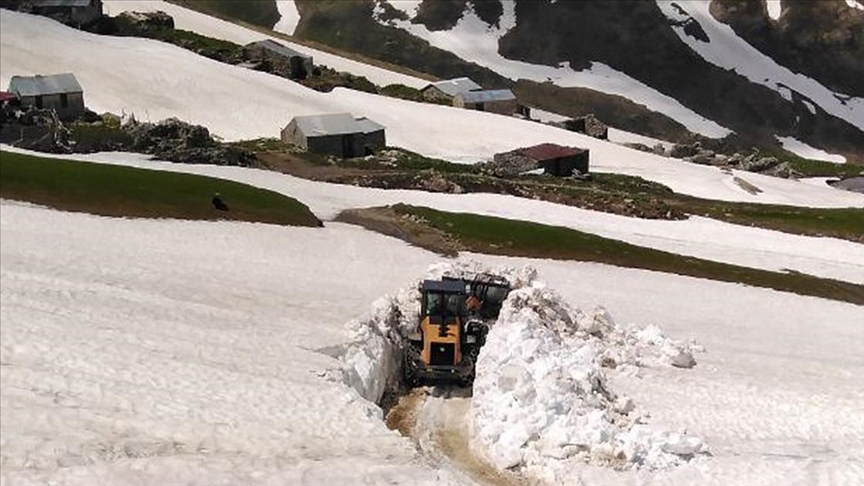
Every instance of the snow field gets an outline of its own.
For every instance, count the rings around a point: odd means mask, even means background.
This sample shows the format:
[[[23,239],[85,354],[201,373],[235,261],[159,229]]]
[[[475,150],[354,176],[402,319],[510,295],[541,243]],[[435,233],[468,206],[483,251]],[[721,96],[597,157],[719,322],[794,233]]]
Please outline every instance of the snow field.
[[[372,82],[379,85],[402,84],[417,88],[427,85],[427,81],[366,64],[274,37],[161,0],[103,0],[104,10],[107,15],[115,16],[125,11],[137,11],[141,12],[164,11],[173,17],[176,28],[195,32],[206,36],[228,41],[243,45],[268,38],[287,46],[302,53],[312,55],[316,64],[322,64],[337,70],[367,77]],[[293,0],[277,0],[277,6],[282,17],[273,30],[291,35],[299,21],[299,15]]]
[[[352,227],[335,224],[321,231],[252,224],[117,219],[61,212],[3,201],[0,213],[0,387],[0,418],[3,424],[0,480],[5,484],[301,484],[305,485],[370,483],[451,484],[449,473],[423,467],[411,445],[380,422],[380,409],[349,388],[329,382],[323,374],[337,362],[319,350],[343,342],[342,324],[378,295],[386,293],[436,260],[432,255]]]
[[[713,199],[827,207],[864,206],[864,197],[847,192],[810,186],[757,174],[727,174],[717,169],[648,154],[579,134],[515,118],[467,110],[405,101],[342,89],[326,94],[310,90],[289,80],[203,58],[178,47],[144,39],[96,36],[69,28],[48,19],[2,10],[0,16],[2,57],[0,61],[0,85],[8,81],[12,75],[68,71],[75,73],[85,90],[86,104],[96,112],[134,113],[138,119],[157,121],[171,116],[206,126],[214,133],[229,140],[277,136],[293,116],[349,111],[357,115],[365,115],[387,127],[388,143],[433,157],[460,162],[475,162],[488,159],[495,153],[547,141],[591,149],[592,171],[630,174],[663,183],[678,192]],[[750,194],[732,180],[737,175],[763,190],[758,196]]]

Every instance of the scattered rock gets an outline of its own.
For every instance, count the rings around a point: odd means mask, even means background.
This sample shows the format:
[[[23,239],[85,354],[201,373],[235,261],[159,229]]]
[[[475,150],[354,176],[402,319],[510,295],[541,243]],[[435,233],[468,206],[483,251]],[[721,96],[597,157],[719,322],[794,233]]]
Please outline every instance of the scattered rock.
[[[608,126],[599,120],[592,114],[568,120],[563,122],[563,128],[567,129],[567,130],[586,134],[595,138],[604,140],[608,139]]]

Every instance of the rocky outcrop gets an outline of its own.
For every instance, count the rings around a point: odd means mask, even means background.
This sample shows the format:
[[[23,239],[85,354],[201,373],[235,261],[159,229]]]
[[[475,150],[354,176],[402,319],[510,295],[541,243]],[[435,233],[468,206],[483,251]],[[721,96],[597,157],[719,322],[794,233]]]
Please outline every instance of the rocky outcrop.
[[[175,27],[174,20],[170,15],[162,11],[154,12],[124,12],[117,16],[117,23],[123,23],[129,28],[141,33],[151,32],[159,30],[172,29]]]
[[[758,173],[785,178],[797,178],[804,175],[797,171],[787,162],[783,162],[772,156],[761,156],[757,149],[747,156],[737,153],[728,155],[703,148],[700,142],[692,144],[676,144],[670,152],[669,156],[702,165],[707,165]]]
[[[563,128],[574,132],[583,133],[592,137],[604,140],[608,140],[608,126],[599,120],[592,114],[588,114],[588,115],[564,121],[563,124]]]
[[[149,123],[142,123],[132,120],[123,125],[123,129],[132,136],[132,151],[140,152],[154,155],[158,158],[174,162],[197,164],[252,166],[255,157],[251,153],[228,146],[217,141],[211,136],[208,129],[202,126],[188,124],[177,119],[171,118],[155,124]]]

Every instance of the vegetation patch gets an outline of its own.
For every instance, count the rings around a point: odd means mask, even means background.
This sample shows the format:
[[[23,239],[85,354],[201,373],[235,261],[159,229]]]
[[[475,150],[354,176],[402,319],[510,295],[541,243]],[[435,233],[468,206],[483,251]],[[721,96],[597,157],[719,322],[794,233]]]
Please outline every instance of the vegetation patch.
[[[424,224],[442,236],[438,237],[459,251],[522,257],[594,262],[624,267],[641,269],[728,282],[732,282],[864,305],[864,286],[840,281],[815,277],[797,272],[783,273],[755,269],[684,256],[634,245],[567,228],[465,213],[452,213],[401,204],[386,209],[395,215],[390,224],[398,226],[407,220],[411,225]],[[418,232],[415,228],[385,233],[413,243],[412,236]],[[355,211],[352,220],[376,231],[376,225],[366,225]],[[379,208],[375,208],[377,215],[386,214]]]
[[[390,148],[374,156],[347,160],[307,153],[277,140],[265,140],[240,142],[241,146],[254,151],[256,146],[267,148],[257,153],[258,164],[263,168],[317,181],[387,189],[409,189],[449,193],[496,193],[546,201],[627,216],[655,219],[684,219],[691,215],[702,216],[732,223],[816,237],[832,237],[864,243],[864,208],[812,208],[710,200],[675,193],[664,185],[637,177],[618,174],[595,173],[589,180],[533,175],[498,177],[484,173],[478,165],[456,164],[399,149]]]
[[[294,199],[280,194],[231,181],[194,175],[32,156],[0,151],[0,198],[29,202],[62,210],[117,217],[170,218],[196,220],[235,220],[283,225],[316,227],[323,225],[305,205]],[[217,192],[228,207],[227,211],[216,210],[210,201]]]
[[[276,0],[170,0],[171,2],[215,17],[232,20],[239,20],[270,29],[274,27],[281,17],[276,4]]]

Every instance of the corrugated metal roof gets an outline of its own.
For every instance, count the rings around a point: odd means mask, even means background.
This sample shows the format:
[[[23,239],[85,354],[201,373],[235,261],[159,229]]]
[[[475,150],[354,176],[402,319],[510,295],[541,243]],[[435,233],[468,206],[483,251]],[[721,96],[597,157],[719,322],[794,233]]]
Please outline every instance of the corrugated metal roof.
[[[259,46],[263,48],[276,53],[282,56],[290,58],[291,57],[300,57],[310,59],[312,59],[312,56],[305,54],[299,52],[284,45],[268,39],[251,43],[247,46]]]
[[[31,4],[35,7],[85,7],[91,5],[93,0],[29,0]]]
[[[457,97],[461,99],[466,103],[481,103],[497,101],[508,101],[516,99],[512,91],[508,89],[502,90],[494,90],[472,91],[458,94]]]
[[[571,156],[585,152],[587,150],[574,147],[567,147],[550,143],[546,143],[538,145],[515,150],[526,156],[537,161],[541,161],[554,159]]]
[[[382,125],[363,117],[355,119],[350,113],[341,113],[337,114],[331,114],[308,116],[300,116],[293,118],[297,123],[298,128],[307,136],[338,135],[356,133],[369,133],[384,129]]]
[[[13,76],[9,85],[9,91],[19,96],[35,96],[66,93],[84,92],[82,88],[72,73],[64,73],[55,75],[17,76]]]
[[[454,97],[461,93],[483,89],[481,86],[469,78],[465,77],[458,78],[431,83],[428,87],[433,86],[448,95]]]

